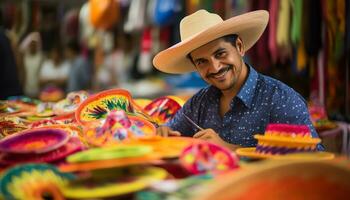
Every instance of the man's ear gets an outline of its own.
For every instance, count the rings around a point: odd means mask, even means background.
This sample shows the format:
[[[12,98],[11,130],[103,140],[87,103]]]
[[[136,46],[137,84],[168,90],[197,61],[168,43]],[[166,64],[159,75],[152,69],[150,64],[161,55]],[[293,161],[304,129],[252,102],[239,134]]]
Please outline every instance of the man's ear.
[[[236,42],[236,48],[239,53],[242,57],[245,55],[245,52],[243,40],[239,37],[237,37]]]

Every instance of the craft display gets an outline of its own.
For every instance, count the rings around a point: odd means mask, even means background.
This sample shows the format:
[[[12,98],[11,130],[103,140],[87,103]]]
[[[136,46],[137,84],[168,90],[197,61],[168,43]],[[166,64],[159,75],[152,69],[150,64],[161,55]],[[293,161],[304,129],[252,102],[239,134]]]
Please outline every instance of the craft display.
[[[63,192],[65,197],[73,199],[86,199],[99,198],[114,197],[125,194],[141,190],[148,186],[152,183],[166,178],[168,174],[165,169],[154,167],[127,167],[129,168],[110,169],[106,170],[94,171],[90,172],[88,176],[71,182],[64,188]]]
[[[146,155],[152,153],[153,149],[149,146],[142,146],[138,145],[140,146],[119,146],[115,147],[99,148],[95,148],[85,151],[74,154],[68,157],[67,156],[67,161],[71,163],[82,162],[95,161],[102,160],[106,160],[123,158],[138,157]]]
[[[181,108],[184,103],[184,101],[174,96],[163,96],[165,97],[161,97],[157,98],[150,103],[146,106],[144,108],[148,115],[150,115],[155,122],[160,125],[165,123],[171,119],[173,118],[177,111]]]
[[[44,102],[56,102],[64,98],[64,91],[61,89],[55,86],[49,86],[45,88],[40,92],[39,99]]]
[[[3,175],[0,181],[0,187],[1,195],[6,199],[17,199],[36,200],[45,198],[45,197],[57,200],[61,200],[65,199],[61,193],[62,189],[70,180],[74,179],[74,175],[66,173],[62,173],[52,166],[47,164],[27,164],[25,165],[19,165],[12,168],[6,171]]]
[[[106,90],[91,96],[82,103],[78,108],[75,113],[77,122],[83,125],[88,125],[92,122],[99,121],[105,119],[110,111],[115,110],[123,110],[128,115],[139,116],[148,119],[153,120],[148,116],[144,112],[133,100],[130,93],[128,91],[121,89],[112,89],[110,90]]]
[[[182,153],[180,157],[180,161],[183,166],[189,171],[194,174],[197,174],[209,172],[209,171],[214,173],[217,172],[222,172],[238,168],[238,163],[239,159],[235,154],[230,152],[229,150],[214,144],[205,142],[200,143],[191,145],[185,148]]]
[[[307,161],[293,161],[277,162],[275,161],[263,162],[241,170],[239,172],[235,171],[226,174],[220,178],[219,177],[210,184],[204,186],[201,194],[197,196],[194,200],[209,200],[214,199],[218,200],[235,199],[266,199],[278,199],[282,198],[293,199],[319,199],[323,200],[330,199],[348,199],[350,192],[350,172],[349,168],[329,162],[317,161]]]
[[[184,148],[188,147],[188,146],[202,142],[203,141],[198,139],[187,137],[168,137],[155,136],[151,137],[139,138],[138,139],[126,141],[122,144],[127,145],[145,145],[153,147],[153,151],[152,155],[156,156],[160,158],[178,158],[182,153]]]
[[[106,119],[95,123],[91,122],[91,124],[86,126],[84,133],[84,137],[87,142],[88,143],[94,146],[110,146],[117,145],[126,140],[128,140],[143,137],[148,137],[156,135],[156,130],[154,125],[143,118],[136,116],[128,115],[122,110],[113,110],[107,114]]]
[[[79,91],[75,92],[72,92],[68,94],[66,98],[54,104],[53,108],[53,112],[57,115],[67,114],[75,112],[75,111],[81,103],[87,99],[89,95],[88,92],[84,91]]]
[[[337,126],[337,124],[329,119],[327,115],[327,113],[324,106],[313,104],[309,104],[308,108],[310,115],[312,123],[317,131],[318,132],[336,128]]]
[[[241,156],[244,156],[256,158],[267,158],[288,159],[331,159],[335,156],[333,154],[325,152],[316,152],[316,145],[322,141],[318,138],[313,138],[309,129],[306,125],[275,124],[274,124],[269,124],[266,129],[264,135],[256,135],[254,136],[258,141],[256,148],[243,148],[237,149],[236,153]],[[309,154],[299,154],[301,153],[311,153]],[[288,157],[283,156],[288,154]]]
[[[0,138],[3,138],[13,134],[24,130],[28,128],[27,125],[23,119],[16,116],[11,116],[7,117],[0,117]]]
[[[35,153],[22,154],[8,153],[1,153],[0,156],[0,164],[7,166],[12,165],[23,163],[29,163],[33,162],[38,163],[38,162],[43,163],[43,162],[50,163],[56,162],[66,158],[68,156],[74,153],[83,149],[84,147],[83,145],[78,138],[71,137],[69,140],[66,144],[58,148],[45,153],[39,153],[41,154]]]
[[[18,100],[13,100],[11,101],[0,101],[0,117],[19,116],[23,116],[31,114],[35,113],[36,105],[28,103],[23,102]]]
[[[30,153],[44,153],[58,148],[65,144],[69,140],[69,136],[64,130],[54,129],[42,129],[38,130],[34,129],[33,130],[29,130],[17,133],[4,139],[0,141],[0,151],[7,153],[15,153],[19,154],[21,153],[25,154]]]

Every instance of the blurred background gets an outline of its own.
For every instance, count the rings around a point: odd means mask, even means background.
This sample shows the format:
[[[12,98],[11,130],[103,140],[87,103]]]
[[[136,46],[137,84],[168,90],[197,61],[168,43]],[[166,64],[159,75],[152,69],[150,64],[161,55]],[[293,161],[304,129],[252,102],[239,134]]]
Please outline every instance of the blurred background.
[[[350,32],[349,1],[342,0],[171,0],[0,0],[0,98],[5,99],[10,96],[23,95],[34,98],[39,98],[43,91],[59,90],[65,93],[81,90],[95,92],[112,88],[123,88],[129,90],[134,98],[154,98],[158,96],[172,94],[187,98],[200,88],[206,85],[196,73],[181,75],[170,75],[159,72],[152,65],[152,60],[155,54],[179,41],[179,22],[184,16],[192,13],[199,9],[204,9],[218,14],[224,19],[252,10],[263,9],[270,11],[270,19],[267,29],[257,44],[245,55],[246,62],[251,64],[260,72],[280,80],[295,89],[311,104],[321,106],[332,120],[349,121],[350,117],[349,76]]]

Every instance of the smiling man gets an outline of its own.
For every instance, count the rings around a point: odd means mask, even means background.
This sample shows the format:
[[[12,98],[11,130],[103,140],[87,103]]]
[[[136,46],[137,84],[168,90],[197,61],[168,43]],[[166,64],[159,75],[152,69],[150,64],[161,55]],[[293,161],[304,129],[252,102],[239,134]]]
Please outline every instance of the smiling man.
[[[254,135],[264,133],[266,127],[269,123],[306,124],[310,129],[313,137],[319,137],[312,125],[305,101],[301,95],[283,83],[270,77],[265,76],[257,72],[249,65],[244,62],[243,57],[246,51],[254,45],[266,28],[269,17],[268,12],[263,10],[255,11],[234,17],[224,21],[219,15],[200,10],[182,19],[180,26],[181,42],[157,54],[153,61],[154,66],[161,71],[168,73],[178,74],[197,71],[200,75],[210,86],[202,89],[186,102],[182,109],[178,111],[172,120],[157,129],[157,134],[165,136],[191,136],[225,146],[233,150],[240,147],[253,147],[258,142],[254,139]],[[190,123],[186,116],[198,125],[201,129]],[[322,150],[323,148],[320,144],[317,149]]]

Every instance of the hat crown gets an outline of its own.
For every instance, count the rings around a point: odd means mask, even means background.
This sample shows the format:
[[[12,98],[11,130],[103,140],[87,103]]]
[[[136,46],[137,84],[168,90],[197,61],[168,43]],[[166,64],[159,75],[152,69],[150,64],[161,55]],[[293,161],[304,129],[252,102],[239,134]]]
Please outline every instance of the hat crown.
[[[216,25],[221,22],[223,22],[223,20],[219,15],[212,13],[210,13],[205,10],[200,10],[182,19],[180,23],[180,33],[181,41],[183,41],[201,32],[206,30],[211,27]]]

